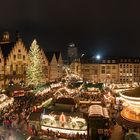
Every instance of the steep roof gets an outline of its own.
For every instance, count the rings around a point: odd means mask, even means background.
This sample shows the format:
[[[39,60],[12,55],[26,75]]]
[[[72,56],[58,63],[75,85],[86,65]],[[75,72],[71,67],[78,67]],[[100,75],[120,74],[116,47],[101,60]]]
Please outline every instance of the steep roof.
[[[49,62],[51,62],[54,54],[55,54],[57,61],[58,61],[60,54],[60,52],[48,52],[44,51],[45,54]]]
[[[4,58],[6,59],[10,53],[12,49],[13,48],[15,43],[13,42],[9,42],[11,43],[0,43],[1,50]]]
[[[60,56],[60,52],[54,52],[57,60],[58,61]]]

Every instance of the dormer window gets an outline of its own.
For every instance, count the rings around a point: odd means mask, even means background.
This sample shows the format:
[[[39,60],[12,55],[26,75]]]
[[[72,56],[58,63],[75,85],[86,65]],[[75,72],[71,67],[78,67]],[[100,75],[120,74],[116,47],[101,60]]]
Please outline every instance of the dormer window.
[[[17,57],[19,59],[21,59],[21,54],[18,54]]]
[[[116,63],[116,60],[112,60],[112,63]]]
[[[112,61],[108,60],[107,59],[107,63],[110,63]]]

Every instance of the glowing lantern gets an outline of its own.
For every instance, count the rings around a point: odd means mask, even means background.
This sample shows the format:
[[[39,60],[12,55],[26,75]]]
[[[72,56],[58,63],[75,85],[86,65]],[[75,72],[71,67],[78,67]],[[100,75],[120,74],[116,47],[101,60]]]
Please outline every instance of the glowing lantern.
[[[60,116],[59,120],[63,125],[66,121],[66,118],[63,112],[62,113]]]

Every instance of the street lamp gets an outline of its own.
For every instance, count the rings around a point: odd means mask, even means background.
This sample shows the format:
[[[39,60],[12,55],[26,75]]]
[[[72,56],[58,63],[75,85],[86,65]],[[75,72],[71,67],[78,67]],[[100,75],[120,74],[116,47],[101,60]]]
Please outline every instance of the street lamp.
[[[101,56],[98,54],[97,56],[96,54],[96,59],[99,60],[100,60]]]

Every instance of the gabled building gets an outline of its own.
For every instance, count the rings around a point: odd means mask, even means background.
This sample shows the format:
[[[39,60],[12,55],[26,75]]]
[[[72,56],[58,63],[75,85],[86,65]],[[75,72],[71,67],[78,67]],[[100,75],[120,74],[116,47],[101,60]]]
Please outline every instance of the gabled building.
[[[60,79],[62,77],[63,73],[62,69],[63,65],[63,63],[62,56],[60,52],[49,52],[47,53],[46,54],[47,58],[49,62],[49,75],[48,73],[49,77],[49,81],[56,81]]]
[[[42,64],[43,62],[42,69],[43,67],[43,72],[45,75],[46,79],[43,80],[47,82],[49,81],[49,62],[47,58],[43,49],[41,48]]]
[[[17,37],[15,42],[11,42],[10,40],[10,36],[8,32],[4,32],[2,39],[0,43],[0,87],[4,87],[9,84],[10,84],[11,81],[15,83],[18,83],[25,80],[26,67],[27,63],[27,59],[28,55],[27,56],[27,51],[23,42],[21,39],[22,38]]]

